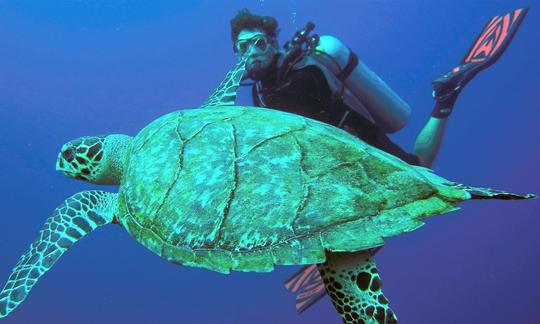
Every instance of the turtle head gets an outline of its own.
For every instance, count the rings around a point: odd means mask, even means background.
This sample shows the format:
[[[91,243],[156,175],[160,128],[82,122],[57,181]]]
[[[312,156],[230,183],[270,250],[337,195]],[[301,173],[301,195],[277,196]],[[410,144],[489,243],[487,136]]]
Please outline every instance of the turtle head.
[[[63,145],[57,159],[56,166],[56,170],[60,171],[67,177],[99,184],[119,184],[122,176],[124,163],[126,161],[127,149],[131,142],[131,137],[124,135],[115,135],[104,136],[87,136],[78,138]]]

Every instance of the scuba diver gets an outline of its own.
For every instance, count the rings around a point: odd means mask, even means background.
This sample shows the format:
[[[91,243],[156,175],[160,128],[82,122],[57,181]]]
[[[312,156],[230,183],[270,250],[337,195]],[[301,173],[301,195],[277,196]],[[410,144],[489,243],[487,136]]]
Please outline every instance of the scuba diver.
[[[249,55],[246,64],[246,78],[254,81],[243,85],[252,85],[253,105],[290,112],[321,121],[343,129],[371,145],[398,157],[411,164],[431,167],[438,154],[448,120],[460,92],[478,73],[493,64],[503,53],[511,41],[526,14],[528,9],[517,9],[503,16],[495,16],[488,22],[458,66],[432,82],[435,102],[431,115],[415,141],[413,152],[409,153],[391,141],[388,135],[404,127],[410,115],[410,107],[382,80],[361,61],[354,52],[335,37],[327,35],[311,35],[314,23],[308,23],[305,28],[296,32],[293,38],[280,49],[277,39],[278,23],[274,17],[254,15],[244,8],[231,21],[231,33],[234,51],[238,58]],[[315,264],[304,268],[285,283],[286,288],[297,294],[296,305],[298,312],[302,312],[318,300],[325,294],[324,285]]]

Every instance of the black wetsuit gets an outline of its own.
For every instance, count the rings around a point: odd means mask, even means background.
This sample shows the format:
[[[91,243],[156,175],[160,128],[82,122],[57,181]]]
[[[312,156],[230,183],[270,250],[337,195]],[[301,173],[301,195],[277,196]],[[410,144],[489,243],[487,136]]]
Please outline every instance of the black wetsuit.
[[[346,105],[343,101],[332,94],[325,77],[321,70],[315,66],[308,66],[301,69],[291,71],[280,85],[276,85],[275,79],[272,74],[262,82],[262,87],[253,87],[253,98],[255,106],[261,106],[294,113],[330,124],[337,127],[347,110],[349,113],[340,127],[352,129],[356,136],[369,144],[398,157],[411,164],[419,165],[418,157],[405,151],[390,140],[386,133],[370,121]]]

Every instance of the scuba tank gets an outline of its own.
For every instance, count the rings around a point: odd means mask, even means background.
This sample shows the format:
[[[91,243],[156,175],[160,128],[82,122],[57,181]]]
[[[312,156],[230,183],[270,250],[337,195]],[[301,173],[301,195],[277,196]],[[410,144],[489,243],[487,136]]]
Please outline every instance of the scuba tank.
[[[406,123],[411,113],[409,105],[402,99],[380,78],[371,70],[367,66],[364,62],[360,62],[354,52],[333,36],[327,36],[309,35],[316,25],[309,21],[306,27],[296,32],[292,40],[285,44],[286,53],[282,60],[279,77],[284,78],[291,69],[297,70],[310,65],[316,65],[323,73],[333,94],[339,97],[350,108],[373,122],[387,133],[392,133],[401,129]],[[347,116],[342,117],[342,123]]]

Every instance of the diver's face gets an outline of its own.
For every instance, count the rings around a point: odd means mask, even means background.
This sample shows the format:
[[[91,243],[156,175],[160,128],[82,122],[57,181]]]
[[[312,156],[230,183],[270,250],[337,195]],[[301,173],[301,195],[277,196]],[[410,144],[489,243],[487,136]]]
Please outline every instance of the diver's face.
[[[235,46],[235,50],[238,57],[240,60],[245,54],[250,55],[246,63],[246,69],[248,74],[252,79],[257,80],[261,79],[267,72],[273,62],[277,49],[271,42],[263,31],[257,30],[242,30],[239,34]]]

